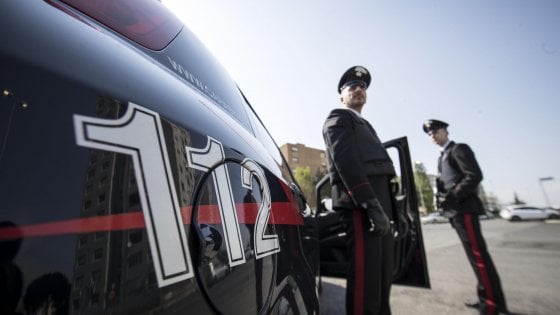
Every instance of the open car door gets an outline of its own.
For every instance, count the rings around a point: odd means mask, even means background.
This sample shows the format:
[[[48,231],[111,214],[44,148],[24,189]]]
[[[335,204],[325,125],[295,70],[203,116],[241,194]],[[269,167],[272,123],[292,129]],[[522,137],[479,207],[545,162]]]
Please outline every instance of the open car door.
[[[430,284],[423,240],[412,166],[407,139],[406,136],[383,143],[393,161],[397,175],[392,181],[393,191],[396,201],[393,214],[395,228],[393,233],[395,241],[393,283],[426,288],[430,288]],[[348,261],[346,254],[346,235],[341,218],[341,213],[332,210],[331,189],[328,174],[316,185],[317,207],[317,213],[316,217],[319,229],[321,275],[339,277],[346,277]]]

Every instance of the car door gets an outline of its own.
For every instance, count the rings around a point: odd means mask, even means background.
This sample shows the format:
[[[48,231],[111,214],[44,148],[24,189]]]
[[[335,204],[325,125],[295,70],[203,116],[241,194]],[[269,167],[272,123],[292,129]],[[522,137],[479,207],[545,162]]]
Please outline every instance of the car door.
[[[520,207],[515,210],[515,214],[516,214],[524,220],[535,220],[544,218],[544,213],[545,212],[540,209],[533,207],[529,207],[525,206],[527,207]]]
[[[396,203],[393,215],[395,223],[394,238],[395,236],[393,283],[426,288],[430,288],[430,284],[422,233],[412,167],[407,138],[403,137],[383,143],[394,163],[397,175],[392,181],[393,191]],[[329,201],[331,197],[331,189],[328,174],[316,185],[317,207],[316,216],[319,230],[321,274],[334,277],[345,277],[348,261],[346,256],[345,231],[340,219],[340,213],[329,208]]]
[[[528,214],[530,219],[535,220],[545,219],[547,216],[546,211],[545,213],[544,209],[533,207],[529,207],[527,208],[527,212]]]

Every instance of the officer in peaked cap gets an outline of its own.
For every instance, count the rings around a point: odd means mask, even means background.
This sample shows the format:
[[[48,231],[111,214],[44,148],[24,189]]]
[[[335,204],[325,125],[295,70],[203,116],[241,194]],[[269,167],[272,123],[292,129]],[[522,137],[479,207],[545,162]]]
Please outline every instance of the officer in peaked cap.
[[[423,125],[423,129],[425,133],[429,133],[431,131],[435,131],[442,128],[447,128],[448,126],[449,125],[445,122],[439,120],[433,119],[428,119],[430,120],[426,120]]]
[[[509,314],[499,275],[489,252],[480,227],[479,216],[486,211],[478,195],[478,188],[483,177],[482,172],[471,148],[466,143],[456,143],[449,139],[447,128],[448,124],[440,120],[430,119],[423,123],[423,130],[440,149],[440,155],[438,159],[438,175],[436,179],[437,193],[437,205],[443,215],[449,218],[452,226],[456,231],[463,245],[464,249],[478,281],[476,288],[477,298],[469,298],[463,302],[468,307],[478,308],[480,314]],[[456,272],[465,272],[463,269]]]
[[[393,271],[394,239],[391,231],[391,219],[397,217],[394,213],[390,181],[395,175],[394,166],[375,130],[361,114],[367,99],[367,89],[371,81],[371,74],[364,66],[353,66],[344,73],[337,84],[340,95],[341,108],[332,109],[323,125],[323,137],[326,145],[327,165],[332,191],[333,209],[339,212],[345,227],[348,265],[346,295],[346,314],[391,314],[390,304],[390,295]]]
[[[365,84],[365,88],[369,87],[371,80],[371,76],[369,72],[365,67],[361,66],[354,66],[347,70],[342,76],[339,82],[338,87],[338,92],[340,93],[346,87],[350,85],[362,82]]]

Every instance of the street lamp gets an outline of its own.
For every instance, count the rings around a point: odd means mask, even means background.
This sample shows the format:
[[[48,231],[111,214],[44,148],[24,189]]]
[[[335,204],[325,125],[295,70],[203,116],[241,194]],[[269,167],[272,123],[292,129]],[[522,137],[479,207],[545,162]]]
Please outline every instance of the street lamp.
[[[545,181],[550,181],[554,179],[553,177],[542,177],[544,178],[539,178],[539,182],[542,190],[545,197],[545,200],[549,208],[551,206],[550,202],[543,185],[542,183]]]

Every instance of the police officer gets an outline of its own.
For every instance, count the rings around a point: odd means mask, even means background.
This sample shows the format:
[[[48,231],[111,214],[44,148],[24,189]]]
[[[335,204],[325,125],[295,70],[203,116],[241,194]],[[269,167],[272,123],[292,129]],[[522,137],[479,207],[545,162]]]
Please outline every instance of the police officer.
[[[332,110],[323,125],[323,135],[326,146],[328,170],[332,187],[333,209],[341,211],[346,229],[349,266],[347,278],[346,309],[348,314],[391,314],[389,302],[393,271],[393,254],[394,240],[390,232],[392,213],[392,198],[389,180],[395,175],[393,164],[372,126],[362,117],[361,112],[366,100],[366,91],[371,81],[371,76],[368,70],[360,65],[347,70],[340,79],[338,86],[342,107]]]
[[[478,215],[486,212],[477,194],[478,186],[482,179],[482,173],[472,150],[467,144],[453,142],[449,140],[447,128],[448,124],[439,120],[431,119],[424,122],[423,129],[441,149],[441,154],[438,161],[438,176],[436,181],[437,189],[437,207],[443,210],[443,215],[449,218],[461,241],[468,258],[478,280],[477,288],[478,296],[478,301],[465,301],[465,306],[478,308],[481,314],[495,314],[508,313],[505,298],[502,290],[499,276],[488,251],[482,234]]]

